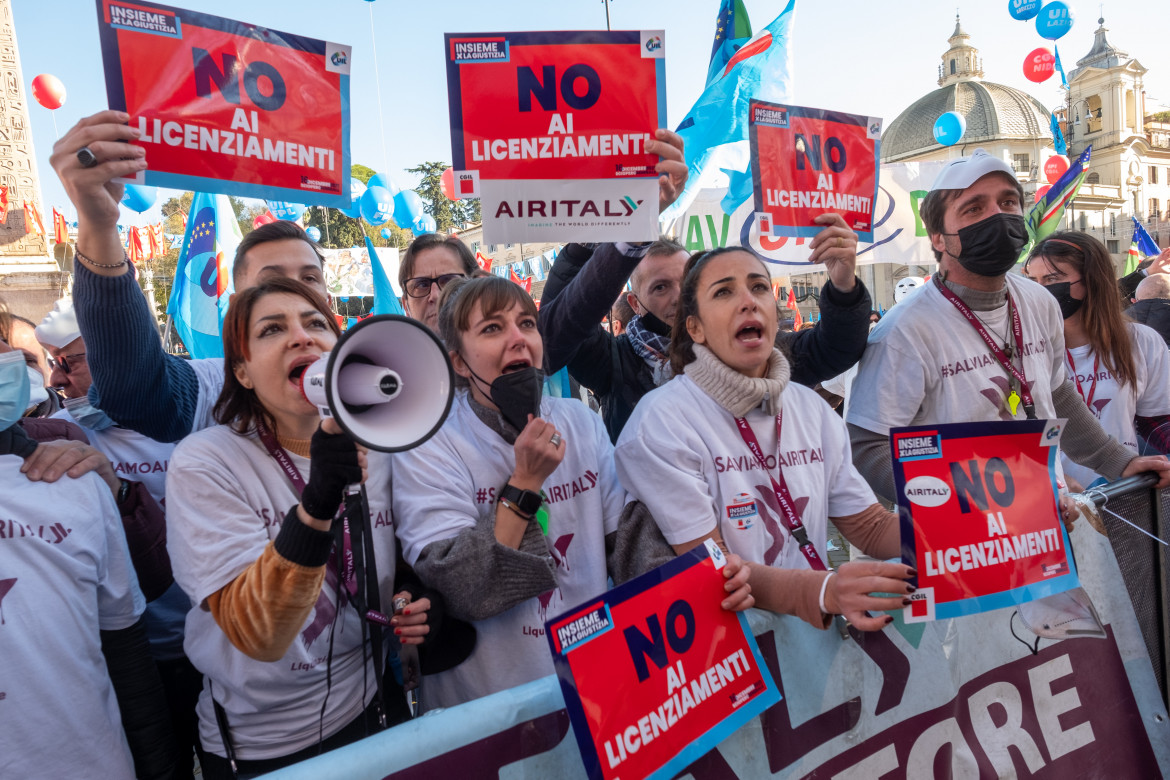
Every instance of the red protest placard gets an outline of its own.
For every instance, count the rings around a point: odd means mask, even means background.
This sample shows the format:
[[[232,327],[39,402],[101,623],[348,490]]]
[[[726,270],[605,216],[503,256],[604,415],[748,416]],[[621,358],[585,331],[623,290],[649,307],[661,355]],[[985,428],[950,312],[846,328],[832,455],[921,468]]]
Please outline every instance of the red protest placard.
[[[646,154],[644,148],[656,128],[665,126],[664,48],[661,31],[588,32],[448,33],[445,38],[454,170],[478,171],[479,180],[611,179],[654,175],[658,156]]]
[[[902,532],[903,561],[918,570],[917,589],[905,614],[907,622],[948,618],[1011,606],[1079,586],[1058,507],[1055,466],[1063,420],[1030,420],[1026,421],[969,423],[891,429],[891,446]]]
[[[130,113],[131,125],[139,128],[149,167],[141,178],[145,184],[317,205],[349,207],[349,89],[350,47],[272,30],[196,12],[151,3],[96,0],[109,106]]]
[[[727,612],[719,606],[724,597],[722,569],[725,558],[711,542],[546,623],[546,631],[574,730],[588,774],[593,778],[669,778],[722,741],[732,731],[780,699],[742,614]]]
[[[772,236],[814,236],[824,227],[813,223],[815,217],[828,213],[839,213],[864,242],[872,242],[874,205],[878,189],[881,119],[825,110],[752,101],[749,108],[749,131],[753,169],[755,208],[758,218],[770,224]]]

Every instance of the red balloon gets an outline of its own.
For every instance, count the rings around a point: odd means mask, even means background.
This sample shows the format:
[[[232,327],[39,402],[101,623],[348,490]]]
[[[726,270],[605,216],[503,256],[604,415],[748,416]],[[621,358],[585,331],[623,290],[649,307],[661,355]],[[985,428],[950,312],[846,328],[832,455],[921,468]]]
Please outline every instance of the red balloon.
[[[1055,73],[1055,57],[1052,51],[1045,47],[1040,47],[1029,53],[1024,60],[1023,71],[1026,78],[1031,81],[1038,83],[1044,82]]]
[[[62,106],[66,98],[66,91],[64,85],[57,77],[50,74],[40,74],[33,79],[32,84],[33,97],[39,104],[48,109],[54,110]]]
[[[449,167],[441,174],[440,182],[440,186],[443,193],[449,200],[460,200],[456,194],[453,176],[453,168]]]
[[[1036,190],[1035,197],[1035,202],[1039,202],[1048,192],[1051,188],[1051,185],[1043,185]]]
[[[260,226],[274,222],[277,219],[269,211],[254,218],[253,225],[253,229],[259,228]]]
[[[1054,183],[1070,168],[1070,162],[1067,156],[1061,155],[1053,155],[1044,163],[1044,171],[1046,179],[1050,183]]]

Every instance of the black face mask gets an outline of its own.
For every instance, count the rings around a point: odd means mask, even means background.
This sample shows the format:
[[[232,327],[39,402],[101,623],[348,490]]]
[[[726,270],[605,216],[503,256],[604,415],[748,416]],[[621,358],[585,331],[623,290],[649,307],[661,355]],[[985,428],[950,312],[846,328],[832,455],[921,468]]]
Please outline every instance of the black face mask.
[[[1062,315],[1063,319],[1067,320],[1076,314],[1080,309],[1083,304],[1083,299],[1076,299],[1071,296],[1071,282],[1059,282],[1043,286],[1058,302]]]
[[[528,423],[528,415],[539,417],[545,375],[543,371],[534,367],[529,367],[501,375],[488,385],[488,394],[499,410],[504,419],[518,431],[522,431]],[[472,371],[473,377],[483,385],[488,384]]]
[[[974,274],[987,277],[1003,276],[1017,263],[1021,251],[1027,243],[1026,219],[1021,215],[1000,213],[960,229],[957,233],[943,233],[944,236],[956,235],[962,244],[960,254],[955,258],[963,268]]]
[[[671,333],[671,326],[666,323],[655,315],[649,309],[645,309],[647,313],[640,315],[642,324],[650,331],[660,336],[666,337],[670,337]]]

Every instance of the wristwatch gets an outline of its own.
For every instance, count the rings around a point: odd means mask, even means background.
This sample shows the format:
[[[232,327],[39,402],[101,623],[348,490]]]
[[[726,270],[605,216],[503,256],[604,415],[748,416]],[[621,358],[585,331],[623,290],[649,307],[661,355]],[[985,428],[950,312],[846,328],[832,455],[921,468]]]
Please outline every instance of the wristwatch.
[[[543,499],[539,493],[518,488],[510,484],[506,484],[501,490],[496,501],[503,503],[510,508],[518,510],[518,514],[532,518],[543,504]]]

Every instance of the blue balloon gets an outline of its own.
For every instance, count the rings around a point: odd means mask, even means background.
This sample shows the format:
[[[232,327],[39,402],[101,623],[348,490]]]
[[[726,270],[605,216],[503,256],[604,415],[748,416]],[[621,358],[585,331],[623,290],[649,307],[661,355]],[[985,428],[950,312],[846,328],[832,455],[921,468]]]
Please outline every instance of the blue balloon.
[[[1040,10],[1040,0],[1009,0],[1009,12],[1013,19],[1024,21],[1029,20],[1036,16]]]
[[[395,186],[388,175],[383,173],[376,173],[368,180],[366,186],[371,187],[377,186],[382,187],[390,191],[392,195],[398,192],[399,188]]]
[[[350,188],[351,204],[349,208],[339,208],[338,210],[348,217],[355,219],[361,218],[360,205],[360,201],[361,195],[366,191],[366,185],[359,180],[351,177],[351,184]]]
[[[394,200],[394,221],[401,227],[408,228],[413,226],[415,222],[424,212],[424,205],[420,196],[412,190],[403,190],[393,196]]]
[[[279,220],[285,220],[295,222],[299,221],[303,215],[306,209],[304,205],[286,202],[266,201],[270,211]]]
[[[315,242],[319,242],[321,237],[321,233],[319,229],[315,226],[311,226],[306,229],[306,233],[311,240]]]
[[[433,216],[425,213],[418,217],[412,227],[412,231],[416,234],[429,233],[435,232],[437,228],[437,224]]]
[[[953,111],[942,114],[936,121],[933,130],[934,137],[942,146],[952,146],[960,140],[966,129],[964,117],[959,113]]]
[[[388,240],[393,236],[389,228],[383,228],[380,232],[381,237]]]
[[[371,186],[366,189],[359,201],[360,205],[361,216],[372,225],[379,225],[385,223],[391,216],[395,208],[394,198],[386,188],[379,186]]]
[[[1050,40],[1056,40],[1062,37],[1072,28],[1074,21],[1074,14],[1069,5],[1061,0],[1055,0],[1041,7],[1035,23],[1037,32],[1044,38]]]
[[[121,203],[133,211],[141,213],[149,209],[155,202],[157,198],[157,191],[154,187],[126,184]]]

